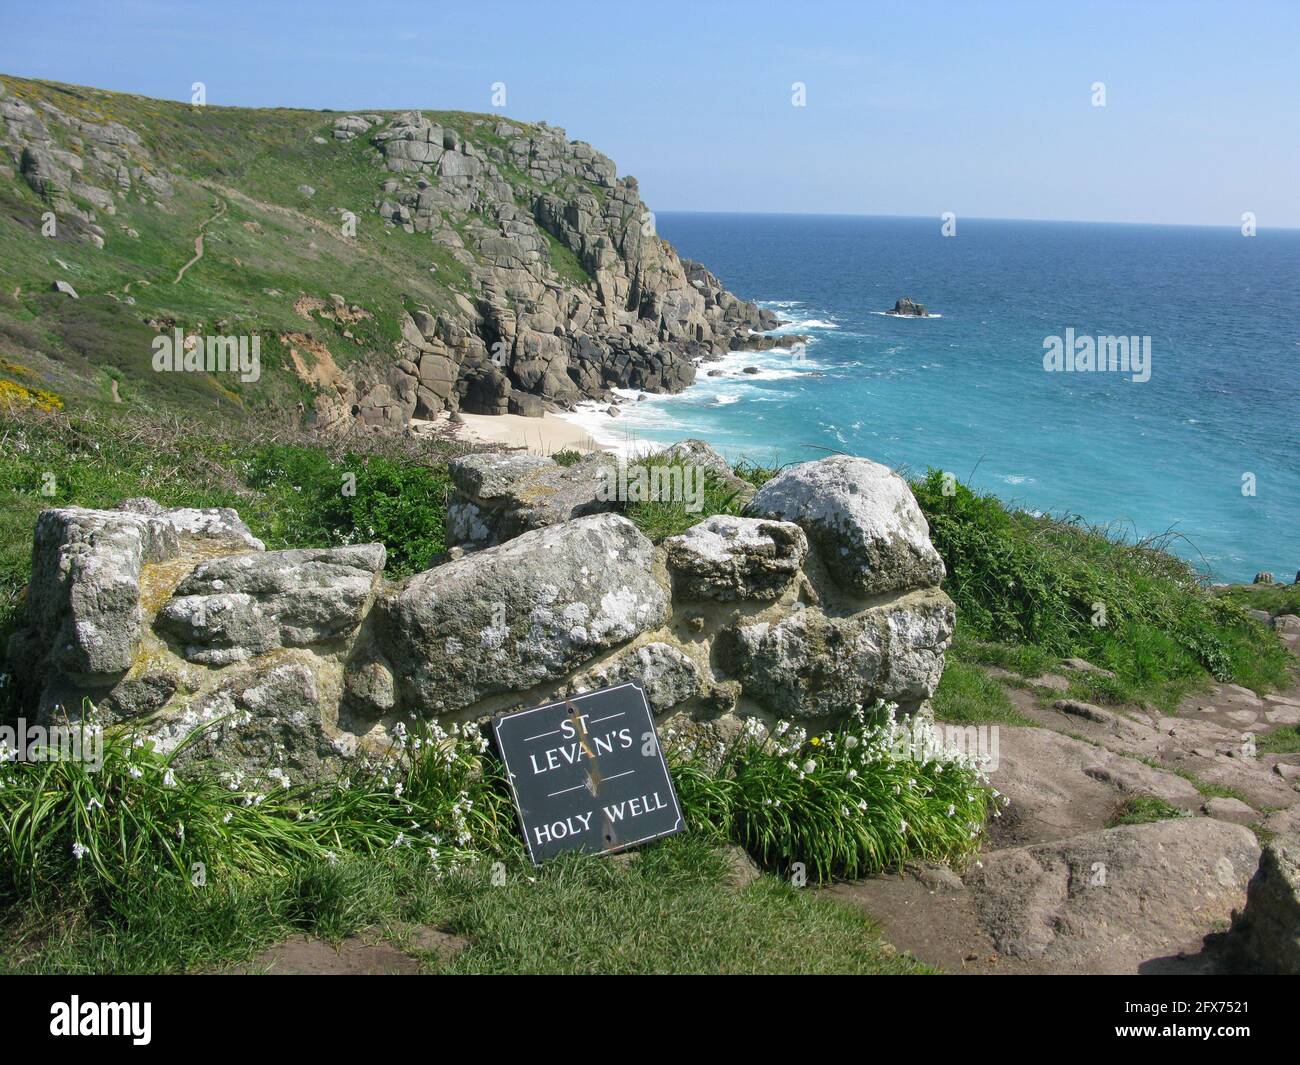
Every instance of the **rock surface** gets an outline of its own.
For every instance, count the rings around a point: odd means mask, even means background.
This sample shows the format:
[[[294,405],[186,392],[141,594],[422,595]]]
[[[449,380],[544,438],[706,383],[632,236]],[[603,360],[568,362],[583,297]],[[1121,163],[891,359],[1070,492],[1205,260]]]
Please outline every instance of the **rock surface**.
[[[524,690],[559,676],[606,649],[664,623],[669,613],[669,598],[652,571],[653,545],[626,519],[609,513],[578,518],[560,525],[536,530],[414,577],[377,607],[384,655],[397,666],[402,708],[425,714],[457,711],[493,693]]]
[[[1233,922],[1229,939],[1229,950],[1238,962],[1248,970],[1278,975],[1300,975],[1300,833],[1293,830],[1265,843],[1260,864],[1248,887],[1245,907]]]
[[[611,458],[603,454],[591,454],[568,468],[549,458],[524,454],[477,454],[454,460],[449,467],[456,493],[448,507],[447,526],[448,543],[473,548],[493,546],[528,531],[561,523],[579,517],[612,509],[612,496],[601,488],[614,469]]]
[[[1246,899],[1246,887],[1259,862],[1260,848],[1249,830],[1205,817],[1122,827],[983,855],[982,864],[965,878],[974,892],[980,918],[1000,951],[1018,959],[1041,962],[1058,972],[1119,973],[1136,971],[1143,963],[1190,948],[1188,930],[1225,922]]]
[[[47,716],[73,716],[90,700],[97,721],[129,722],[167,751],[201,729],[177,764],[214,759],[261,775],[277,771],[310,778],[337,774],[354,755],[385,748],[411,715],[480,720],[506,709],[627,682],[640,684],[655,713],[726,739],[747,715],[840,719],[860,702],[895,700],[905,712],[920,709],[935,691],[954,620],[952,603],[937,587],[879,594],[866,603],[845,598],[800,525],[767,518],[713,516],[655,548],[597,489],[608,455],[567,466],[523,455],[486,455],[459,461],[454,472],[459,504],[484,528],[440,565],[395,584],[384,582],[385,549],[378,544],[268,552],[234,510],[168,510],[149,499],[131,499],[108,511],[52,510],[40,516],[25,627],[13,639],[21,692]],[[726,480],[731,473],[706,446],[687,441],[678,454]]]
[[[905,481],[888,468],[866,459],[838,456],[789,468],[765,484],[748,505],[749,514],[794,522],[804,529],[829,571],[846,589],[863,596],[938,586],[944,574],[943,563],[929,539],[928,525]]]
[[[296,550],[243,554],[202,563],[178,585],[173,596],[163,607],[156,622],[158,630],[178,641],[187,660],[222,666],[283,647],[301,647],[345,637],[356,630],[374,594],[387,555],[382,543],[313,550]]]
[[[954,630],[955,614],[951,601],[940,591],[914,593],[895,602],[846,617],[829,616],[814,606],[796,611],[776,622],[762,621],[734,626],[723,646],[721,661],[727,671],[739,677],[746,691],[774,712],[791,716],[816,718],[841,714],[856,704],[868,705],[878,699],[897,702],[912,710],[932,694],[942,673],[945,652]]]
[[[684,533],[663,541],[669,567],[673,574],[677,593],[687,598],[732,601],[738,599],[773,599],[781,594],[801,569],[808,547],[806,538],[799,526],[786,522],[719,515],[707,519]]]

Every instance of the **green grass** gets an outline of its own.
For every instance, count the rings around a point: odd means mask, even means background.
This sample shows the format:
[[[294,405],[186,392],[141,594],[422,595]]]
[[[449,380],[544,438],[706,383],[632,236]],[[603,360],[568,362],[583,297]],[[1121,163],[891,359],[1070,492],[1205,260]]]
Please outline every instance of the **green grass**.
[[[1208,678],[1239,683],[1259,691],[1286,684],[1289,656],[1271,631],[1247,618],[1233,602],[1207,593],[1190,565],[1168,552],[1165,539],[1127,543],[1107,529],[1088,526],[1076,520],[1047,519],[1011,510],[993,496],[981,496],[933,471],[912,485],[948,571],[944,586],[954,600],[968,640],[1034,648],[1033,656],[1079,656],[1117,674],[1110,695],[1170,706]]]
[[[1273,731],[1256,736],[1256,749],[1258,753],[1288,754],[1300,753],[1300,726],[1291,725],[1279,727]]]
[[[869,714],[857,707],[845,727],[813,735],[782,722],[770,733],[750,719],[736,740],[719,749],[669,746],[676,786],[693,829],[742,844],[764,867],[787,870],[799,864],[810,881],[869,876],[912,860],[960,863],[978,848],[991,796],[973,763],[940,745],[924,722],[896,722],[891,708],[874,708]]]
[[[1155,796],[1145,795],[1135,795],[1124,802],[1116,811],[1108,823],[1108,827],[1143,824],[1189,816],[1186,812]]]
[[[680,534],[708,517],[719,514],[742,514],[745,502],[735,489],[725,484],[713,474],[705,470],[703,495],[694,504],[685,499],[649,500],[625,503],[623,509],[627,516],[652,541],[657,542],[669,536]],[[737,464],[734,471],[739,478],[759,487],[778,471],[743,461]],[[650,455],[637,463],[650,469],[677,468],[683,470],[683,479],[691,465],[681,460],[661,455]]]
[[[1236,585],[1214,590],[1217,595],[1244,608],[1262,610],[1274,615],[1285,614],[1300,615],[1300,584],[1274,584],[1272,585]]]
[[[888,716],[868,725],[858,711],[856,727],[809,737],[797,729],[769,736],[750,727],[724,752],[672,748],[669,755],[692,838],[650,849],[627,869],[595,857],[570,857],[534,874],[525,861],[501,767],[474,726],[445,733],[434,723],[411,733],[397,752],[352,766],[343,782],[295,782],[272,769],[256,775],[207,763],[181,765],[178,750],[164,757],[123,730],[108,732],[100,766],[83,759],[0,762],[0,966],[15,971],[186,971],[238,960],[295,930],[336,938],[363,926],[432,920],[475,939],[476,949],[453,964],[457,971],[901,971],[912,967],[882,947],[858,914],[795,889],[836,876],[863,876],[913,860],[960,861],[977,847],[989,796],[974,768],[947,751],[898,747],[908,736]],[[731,839],[793,883],[766,880],[738,895],[719,885],[725,868],[714,847]],[[592,937],[592,913],[612,929]]]
[[[10,912],[0,928],[0,971],[12,973],[170,973],[220,970],[292,935],[308,933],[332,940],[377,926],[399,940],[403,926],[428,922],[470,939],[471,947],[449,963],[428,959],[429,970],[453,973],[920,973],[926,968],[880,941],[878,930],[853,908],[823,894],[768,876],[739,892],[724,885],[725,865],[716,847],[700,837],[682,835],[643,849],[632,863],[577,857],[562,858],[539,870],[512,859],[494,884],[490,867],[478,867],[440,878],[433,876],[420,852],[388,852],[376,859],[304,863],[290,876],[266,882],[232,883],[212,879],[205,888],[154,886],[123,897],[110,922],[91,918],[74,893]]]
[[[955,659],[949,660],[932,701],[934,713],[937,720],[956,724],[985,724],[998,723],[1017,726],[1031,726],[1037,724],[1014,706],[1000,683],[977,666]]]

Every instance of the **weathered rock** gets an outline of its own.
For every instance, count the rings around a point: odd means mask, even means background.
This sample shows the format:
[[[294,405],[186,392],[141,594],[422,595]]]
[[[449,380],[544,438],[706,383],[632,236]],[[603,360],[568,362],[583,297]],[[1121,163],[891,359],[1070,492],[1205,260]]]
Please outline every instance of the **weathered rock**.
[[[928,525],[906,482],[886,467],[862,458],[838,456],[802,464],[781,473],[761,488],[747,508],[750,514],[795,522],[803,528],[830,573],[847,589],[862,596],[937,586],[945,575],[942,561],[930,541]]]
[[[53,289],[74,299],[79,298],[78,294],[73,286],[69,283],[60,279],[53,282]]]
[[[302,647],[346,637],[356,629],[375,592],[386,554],[382,543],[334,548],[280,551],[224,557],[200,564],[178,586],[159,614],[154,627],[178,642],[186,659],[212,665],[229,664],[282,647]]]
[[[1260,814],[1247,804],[1237,799],[1229,797],[1212,797],[1204,803],[1202,809],[1207,816],[1220,820],[1241,824],[1249,824],[1257,820]]]
[[[662,623],[669,613],[668,595],[653,573],[653,546],[629,521],[617,515],[599,514],[536,530],[411,578],[396,594],[381,600],[376,609],[382,649],[398,674],[401,709],[430,714],[459,710],[490,694],[525,690],[540,682],[556,679],[595,655]]]
[[[447,543],[477,548],[499,544],[532,529],[554,525],[580,516],[612,510],[613,493],[603,489],[613,468],[609,455],[593,454],[566,468],[548,458],[512,453],[508,454],[477,454],[455,459],[449,466],[456,493],[447,510]]]
[[[764,621],[734,626],[725,633],[720,650],[723,668],[740,679],[746,693],[776,712],[796,717],[821,717],[847,714],[855,704],[869,704],[877,699],[894,701],[911,710],[933,694],[943,670],[944,653],[953,633],[955,614],[951,601],[939,590],[928,590],[846,617],[832,617],[813,607],[796,611],[774,623]]]
[[[187,706],[181,713],[150,728],[147,733],[161,753],[175,752],[192,733],[196,737],[172,758],[178,767],[209,760],[248,771],[283,769],[291,779],[317,779],[334,774],[345,759],[356,754],[356,738],[340,732],[324,719],[319,677],[310,664],[298,661],[269,664],[260,670],[238,675],[234,680]],[[249,786],[267,788],[276,784],[263,776],[259,782],[250,781]]]
[[[807,551],[807,539],[802,530],[794,523],[721,515],[709,518],[680,535],[668,538],[663,543],[677,593],[688,598],[724,601],[777,598],[798,574]]]
[[[1246,884],[1259,862],[1259,846],[1248,829],[1207,818],[1186,818],[1105,830],[1034,845],[988,853],[966,877],[983,924],[1000,952],[1016,958],[1044,962],[1054,971],[1097,973],[1133,972],[1148,961],[1199,948],[1202,937],[1226,921],[1246,899]]]
[[[700,671],[690,657],[670,644],[654,642],[620,653],[612,660],[593,668],[574,678],[567,694],[575,694],[634,681],[642,689],[653,713],[659,714],[697,695],[702,689]]]
[[[176,508],[164,512],[163,516],[181,535],[197,539],[216,540],[226,540],[250,550],[262,551],[266,548],[261,540],[254,537],[250,529],[240,518],[237,512],[230,508]]]
[[[1248,884],[1245,908],[1234,918],[1228,941],[1229,954],[1238,966],[1249,971],[1280,975],[1300,975],[1300,835],[1293,831],[1265,843],[1258,868]]]
[[[733,493],[742,503],[752,499],[757,490],[754,485],[737,476],[724,458],[705,441],[689,438],[678,442],[665,449],[661,457],[701,469],[712,475],[728,492]]]
[[[904,316],[925,317],[929,316],[925,306],[908,298],[899,298],[891,311],[886,313],[896,316]]]
[[[130,668],[141,637],[140,578],[142,564],[175,558],[179,548],[173,528],[162,519],[131,513],[70,507],[42,511],[36,522],[25,628],[12,638],[9,653],[15,671],[29,696],[41,686],[45,671],[78,675],[88,683],[102,682]]]
[[[1252,583],[1259,584],[1274,584],[1274,576],[1272,572],[1267,571],[1263,571],[1256,574]]]

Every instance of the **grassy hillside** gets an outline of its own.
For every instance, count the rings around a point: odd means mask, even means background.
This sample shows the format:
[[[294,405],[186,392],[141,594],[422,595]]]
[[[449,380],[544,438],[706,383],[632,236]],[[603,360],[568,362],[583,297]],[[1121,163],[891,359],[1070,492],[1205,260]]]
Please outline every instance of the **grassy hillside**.
[[[382,367],[392,363],[402,309],[444,310],[471,288],[469,268],[428,236],[382,223],[374,211],[386,173],[365,137],[344,141],[331,137],[336,112],[190,106],[101,90],[3,76],[7,98],[39,108],[43,102],[95,123],[118,122],[139,134],[156,163],[175,179],[170,199],[141,195],[138,187],[116,202],[116,214],[94,211],[107,233],[105,248],[94,247],[74,219],[60,219],[56,235],[42,236],[42,217],[52,206],[19,176],[0,177],[0,389],[42,389],[82,403],[111,404],[113,379],[123,404],[134,409],[212,410],[226,417],[296,410],[299,400],[310,406],[314,389],[295,374],[279,334],[304,333],[325,344],[340,368],[363,362]],[[256,384],[204,374],[154,374],[150,344],[162,325],[261,336],[263,376]],[[426,110],[426,116],[484,150],[502,140],[480,121],[501,122],[501,117]],[[371,315],[351,324],[294,309],[301,295],[323,300],[334,292]],[[590,281],[571,251],[551,239],[552,262],[559,275],[579,284]],[[522,204],[541,186],[509,165],[500,163]],[[195,237],[204,233],[204,256],[177,281],[178,272],[195,254]],[[72,283],[79,300],[51,291],[56,279]],[[343,212],[356,215],[355,236],[343,235]],[[50,133],[68,142],[67,129],[51,121]],[[96,210],[73,195],[78,208]],[[447,222],[464,227],[464,216]]]

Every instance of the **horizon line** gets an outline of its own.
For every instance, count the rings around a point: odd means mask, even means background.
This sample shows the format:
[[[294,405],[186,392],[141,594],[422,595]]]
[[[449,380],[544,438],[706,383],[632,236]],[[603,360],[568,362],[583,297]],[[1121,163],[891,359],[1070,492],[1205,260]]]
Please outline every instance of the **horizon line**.
[[[655,215],[669,214],[727,215],[742,216],[814,218],[835,218],[943,221],[941,215],[866,213],[842,212],[734,210],[662,208],[654,210]],[[1240,230],[1240,225],[1199,222],[1171,222],[995,216],[957,214],[957,221],[1006,222],[1053,224],[1181,228]],[[1257,224],[1257,233],[1268,231],[1300,232],[1300,225],[1273,225],[1265,226]]]

